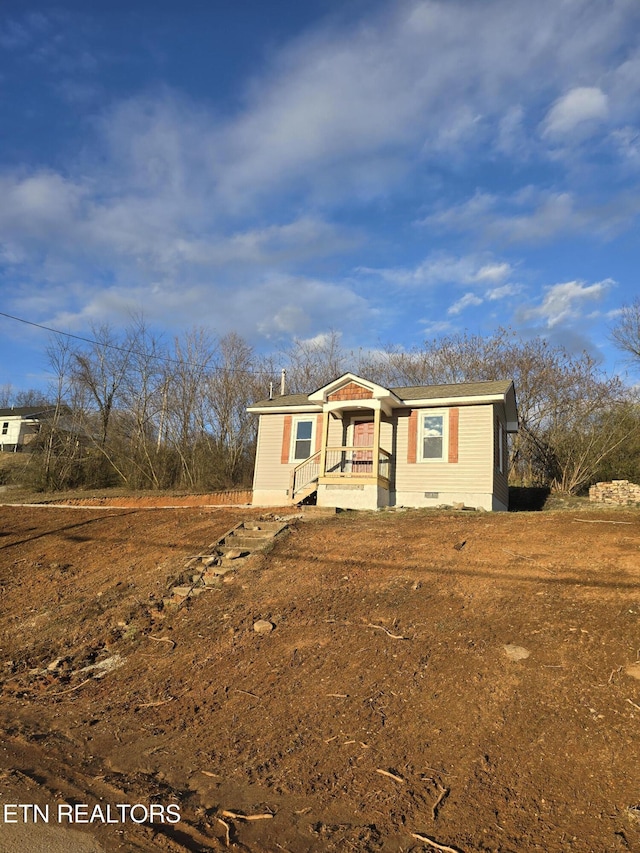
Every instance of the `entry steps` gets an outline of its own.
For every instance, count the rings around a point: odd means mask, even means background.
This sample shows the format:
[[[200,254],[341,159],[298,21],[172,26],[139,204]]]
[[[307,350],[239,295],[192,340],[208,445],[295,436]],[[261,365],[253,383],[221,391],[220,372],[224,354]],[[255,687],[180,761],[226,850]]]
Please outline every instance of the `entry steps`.
[[[241,522],[208,547],[205,552],[188,558],[183,571],[163,601],[164,608],[175,609],[188,600],[201,594],[210,589],[220,586],[226,576],[239,570],[251,555],[263,551],[288,529],[288,524],[283,521],[263,521],[258,520]]]

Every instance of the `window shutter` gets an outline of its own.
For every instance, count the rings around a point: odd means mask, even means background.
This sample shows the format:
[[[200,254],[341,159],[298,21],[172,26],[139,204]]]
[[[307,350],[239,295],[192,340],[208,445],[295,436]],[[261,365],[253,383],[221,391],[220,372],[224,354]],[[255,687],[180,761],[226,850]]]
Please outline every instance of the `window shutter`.
[[[408,428],[407,461],[408,464],[415,464],[417,460],[417,445],[418,423],[418,411],[413,409],[408,420]]]
[[[451,408],[449,411],[449,427],[448,450],[448,463],[458,463],[459,427],[459,408]]]
[[[291,438],[292,420],[292,415],[285,415],[284,422],[281,455],[281,464],[288,464],[289,462]]]
[[[318,414],[316,422],[316,430],[315,453],[321,450],[322,437],[323,429],[323,414]]]

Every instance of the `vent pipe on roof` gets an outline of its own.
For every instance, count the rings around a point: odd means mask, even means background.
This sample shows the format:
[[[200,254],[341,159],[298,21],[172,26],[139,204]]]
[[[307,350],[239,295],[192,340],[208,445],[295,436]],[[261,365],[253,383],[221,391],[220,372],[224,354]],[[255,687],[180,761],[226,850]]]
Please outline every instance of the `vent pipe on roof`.
[[[283,367],[281,374],[281,382],[280,395],[282,396],[286,395],[285,394],[286,370]]]
[[[273,398],[273,384],[272,380],[269,384],[269,400],[272,400]]]

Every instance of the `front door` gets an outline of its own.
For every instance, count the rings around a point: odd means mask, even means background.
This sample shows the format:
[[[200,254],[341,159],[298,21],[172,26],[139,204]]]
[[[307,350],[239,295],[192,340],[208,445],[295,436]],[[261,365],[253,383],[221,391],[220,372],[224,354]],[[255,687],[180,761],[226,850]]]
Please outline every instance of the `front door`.
[[[353,443],[356,448],[360,447],[368,449],[358,450],[354,451],[353,460],[353,473],[360,474],[365,474],[372,473],[373,469],[373,460],[374,422],[370,421],[358,421],[354,422],[354,434]]]

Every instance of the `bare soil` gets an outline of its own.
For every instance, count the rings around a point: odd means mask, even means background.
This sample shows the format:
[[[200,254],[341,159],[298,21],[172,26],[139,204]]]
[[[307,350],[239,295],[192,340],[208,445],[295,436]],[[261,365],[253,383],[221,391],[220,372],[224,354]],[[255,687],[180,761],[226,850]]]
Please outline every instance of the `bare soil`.
[[[239,521],[260,517],[256,509],[96,507],[0,507],[0,805],[19,803],[139,804],[180,805],[180,823],[94,823],[65,827],[83,832],[84,849],[111,851],[350,851],[404,853],[435,850],[556,853],[640,850],[640,683],[633,665],[640,657],[640,510],[586,510],[501,514],[424,511],[350,513],[292,523],[291,530],[216,587],[172,612],[161,601],[191,555],[200,553]],[[11,833],[22,829],[2,822],[0,808],[0,849],[11,849]],[[256,619],[270,620],[275,630],[262,636],[252,629]]]

